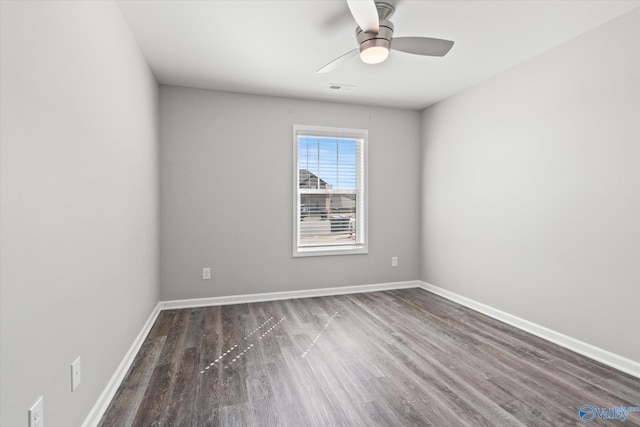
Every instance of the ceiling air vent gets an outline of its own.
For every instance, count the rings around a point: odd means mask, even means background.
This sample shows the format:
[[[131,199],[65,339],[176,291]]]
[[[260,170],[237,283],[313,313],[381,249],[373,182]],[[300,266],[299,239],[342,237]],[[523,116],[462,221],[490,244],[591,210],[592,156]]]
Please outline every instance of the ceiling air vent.
[[[328,87],[329,90],[338,91],[350,91],[356,87],[352,85],[336,84],[330,84]]]

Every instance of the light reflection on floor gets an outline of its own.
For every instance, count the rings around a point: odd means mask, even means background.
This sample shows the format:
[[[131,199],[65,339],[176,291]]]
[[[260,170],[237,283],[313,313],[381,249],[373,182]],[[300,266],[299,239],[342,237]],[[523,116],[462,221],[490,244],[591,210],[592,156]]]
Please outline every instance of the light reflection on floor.
[[[241,360],[242,357],[254,347],[256,343],[253,343],[240,349],[238,344],[234,345],[220,355],[212,362],[199,372],[203,374],[209,370],[213,371],[213,367],[217,364],[222,363],[226,356],[233,357],[223,368],[227,369],[234,363]],[[245,341],[262,330],[265,331],[258,337],[258,341],[264,338],[275,328],[286,319],[286,315],[272,325],[271,322],[275,318],[271,317],[265,321],[250,333],[244,337]],[[310,344],[301,355],[305,359],[313,347],[324,333],[332,322],[339,314],[336,311],[329,319],[320,332],[315,337]],[[237,349],[237,354],[229,355]],[[266,329],[269,325],[270,327]]]
[[[209,370],[215,365],[219,362],[222,362],[224,358],[237,348],[239,346],[236,344],[221,355],[208,365],[206,366],[204,370],[200,371],[200,374],[204,374],[208,370]],[[232,360],[227,363],[223,368],[228,369],[230,365],[237,361],[239,361],[243,355],[244,355],[254,347],[255,343],[253,343],[240,350],[235,355]],[[243,338],[246,340],[260,330],[267,327],[266,326],[273,320],[273,316],[264,322],[257,328],[248,335]],[[286,319],[286,316],[282,318],[263,333],[258,339],[260,340],[266,336],[277,326]]]
[[[307,356],[311,349],[326,330],[335,317],[338,315],[338,312],[335,312],[324,326],[320,333],[313,339],[311,343],[307,348],[302,355],[303,359]]]

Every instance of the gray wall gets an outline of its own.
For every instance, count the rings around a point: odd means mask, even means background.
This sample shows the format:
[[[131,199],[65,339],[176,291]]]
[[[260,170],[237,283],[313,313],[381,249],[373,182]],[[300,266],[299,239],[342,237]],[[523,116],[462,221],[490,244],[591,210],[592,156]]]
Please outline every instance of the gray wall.
[[[1,78],[1,243],[0,362],[0,425],[8,427],[27,426],[27,408],[43,394],[46,427],[80,426],[158,301],[158,184],[157,113],[158,87],[114,2],[1,2]],[[70,390],[70,363],[79,355],[82,359],[82,382],[73,394]]]
[[[419,276],[419,189],[420,113],[415,111],[335,104],[162,86],[160,94],[161,188],[161,299],[165,300],[307,289],[412,280]],[[369,254],[358,255],[292,258],[292,124],[300,124],[369,129]],[[212,280],[202,281],[202,269],[205,265],[212,268]],[[391,268],[391,256],[399,256],[399,267]]]
[[[422,280],[640,362],[640,342],[638,337],[640,285],[640,10],[635,11],[582,35],[534,59],[424,111],[422,129],[423,219],[421,274]]]

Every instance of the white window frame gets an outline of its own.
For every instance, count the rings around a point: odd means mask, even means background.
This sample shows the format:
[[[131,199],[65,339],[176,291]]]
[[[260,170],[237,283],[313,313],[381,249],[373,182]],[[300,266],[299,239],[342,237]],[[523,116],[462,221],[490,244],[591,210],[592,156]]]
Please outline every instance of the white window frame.
[[[293,129],[293,235],[293,257],[324,256],[333,255],[368,254],[368,130],[304,125],[294,124]],[[299,247],[299,228],[301,211],[300,206],[298,150],[298,139],[299,135],[325,137],[331,137],[362,140],[361,154],[362,153],[360,166],[361,170],[362,188],[358,196],[362,198],[360,205],[362,212],[358,213],[361,217],[361,226],[359,231],[363,243],[349,245]]]

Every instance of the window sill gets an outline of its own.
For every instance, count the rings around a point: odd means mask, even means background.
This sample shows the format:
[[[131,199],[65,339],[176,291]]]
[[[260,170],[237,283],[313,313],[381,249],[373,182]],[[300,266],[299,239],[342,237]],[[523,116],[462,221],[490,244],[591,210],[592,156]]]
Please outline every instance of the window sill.
[[[330,247],[323,247],[294,248],[293,257],[329,256],[346,255],[367,254],[369,249],[365,246],[360,245],[356,246],[350,246],[338,247],[334,246]]]

